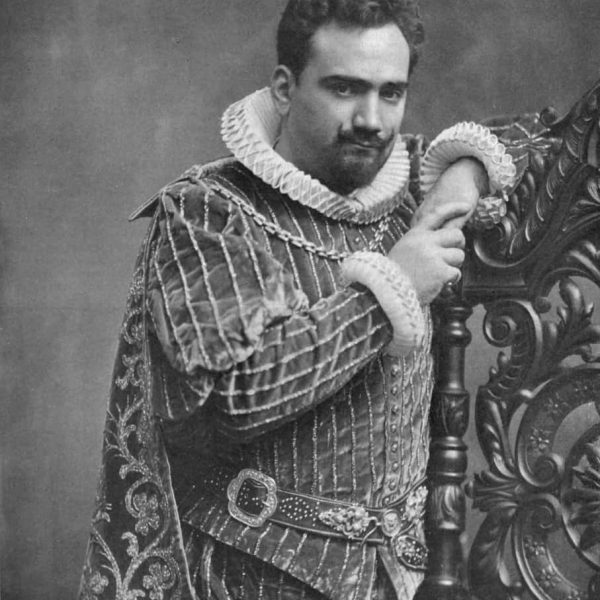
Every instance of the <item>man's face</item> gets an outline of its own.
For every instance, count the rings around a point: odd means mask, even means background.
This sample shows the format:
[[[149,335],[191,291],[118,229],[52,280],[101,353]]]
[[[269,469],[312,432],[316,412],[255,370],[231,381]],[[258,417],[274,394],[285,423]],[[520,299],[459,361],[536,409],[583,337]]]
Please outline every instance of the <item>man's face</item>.
[[[390,154],[397,136],[404,113],[409,65],[409,47],[402,33],[394,23],[375,28],[343,28],[334,23],[318,28],[311,41],[311,49],[306,66],[296,81],[290,74],[289,99],[278,150],[288,160],[338,193],[346,194],[371,182]]]

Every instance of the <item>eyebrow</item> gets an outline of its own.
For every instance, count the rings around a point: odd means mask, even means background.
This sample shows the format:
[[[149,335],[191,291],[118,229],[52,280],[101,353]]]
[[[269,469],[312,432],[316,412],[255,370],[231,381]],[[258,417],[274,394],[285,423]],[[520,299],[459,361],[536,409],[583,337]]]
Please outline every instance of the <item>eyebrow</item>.
[[[372,83],[366,80],[356,77],[341,75],[329,75],[321,78],[320,82],[325,85],[340,82],[351,84],[361,88],[368,89],[373,87]],[[390,87],[401,92],[405,92],[409,85],[407,81],[401,80],[396,81],[387,81],[380,87],[383,88]]]

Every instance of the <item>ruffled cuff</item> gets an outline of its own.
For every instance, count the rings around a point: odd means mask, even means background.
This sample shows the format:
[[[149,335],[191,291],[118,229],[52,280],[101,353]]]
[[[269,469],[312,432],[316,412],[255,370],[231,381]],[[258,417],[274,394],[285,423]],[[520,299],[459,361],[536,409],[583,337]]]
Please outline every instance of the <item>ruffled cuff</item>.
[[[421,168],[421,189],[423,193],[428,192],[446,168],[461,157],[471,156],[480,160],[487,172],[489,179],[490,191],[493,193],[507,191],[514,183],[516,175],[516,169],[512,161],[512,157],[507,153],[505,147],[489,129],[473,122],[461,122],[441,132],[430,145],[424,157]]]
[[[499,221],[506,212],[504,203],[507,199],[506,192],[514,185],[516,178],[516,168],[510,155],[504,146],[488,128],[472,122],[461,122],[441,132],[430,145],[423,159],[420,174],[420,187],[423,195],[430,190],[445,170],[458,159],[469,156],[476,158],[482,163],[488,175],[491,195],[481,198],[471,223],[478,229],[489,228]]]
[[[411,281],[397,264],[381,254],[373,252],[361,251],[352,254],[344,260],[341,266],[343,276],[348,283],[357,282],[367,287],[373,293],[392,324],[394,335],[386,350],[387,354],[394,356],[400,356],[405,355],[421,343],[425,333],[425,323],[423,314],[416,291]]]

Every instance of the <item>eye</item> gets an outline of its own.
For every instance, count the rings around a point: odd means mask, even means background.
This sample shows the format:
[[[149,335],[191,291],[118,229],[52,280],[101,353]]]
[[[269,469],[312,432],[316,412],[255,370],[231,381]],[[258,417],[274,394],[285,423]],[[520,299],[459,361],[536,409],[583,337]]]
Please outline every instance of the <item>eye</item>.
[[[354,94],[355,90],[351,83],[344,81],[336,81],[331,84],[331,91],[335,94],[342,97],[348,97]]]
[[[394,103],[399,103],[405,95],[406,89],[393,86],[382,88],[380,93],[382,98],[387,101]]]

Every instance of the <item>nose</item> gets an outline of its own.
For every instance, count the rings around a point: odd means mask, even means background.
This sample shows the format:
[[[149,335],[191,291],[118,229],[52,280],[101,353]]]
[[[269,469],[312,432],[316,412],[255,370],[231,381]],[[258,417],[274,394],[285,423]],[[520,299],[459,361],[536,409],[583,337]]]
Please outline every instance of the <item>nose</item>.
[[[377,94],[367,94],[361,98],[356,107],[353,120],[353,124],[355,128],[368,130],[374,133],[377,133],[381,131],[383,126],[380,113],[379,98]]]

